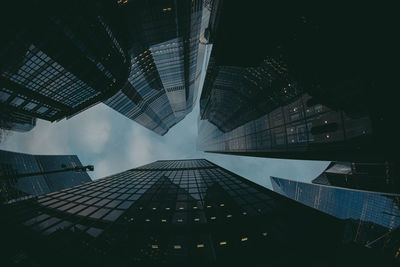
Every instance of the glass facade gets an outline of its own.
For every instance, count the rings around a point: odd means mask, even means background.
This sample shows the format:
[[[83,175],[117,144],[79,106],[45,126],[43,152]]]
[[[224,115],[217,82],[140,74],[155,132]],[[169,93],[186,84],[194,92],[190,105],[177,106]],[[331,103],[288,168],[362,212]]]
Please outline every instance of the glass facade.
[[[205,31],[209,23],[211,12],[209,7],[210,3],[199,0],[189,1],[165,1],[153,0],[148,3],[138,2],[121,4],[119,13],[122,17],[126,28],[125,36],[129,41],[130,72],[128,81],[122,89],[112,97],[104,102],[110,107],[147,128],[163,136],[173,125],[180,121],[191,111],[196,100],[201,83],[201,73],[209,55],[206,51],[208,46]]]
[[[345,112],[332,110],[320,104],[310,104],[311,97],[295,82],[289,78],[284,65],[271,59],[267,59],[258,67],[247,67],[217,66],[215,60],[211,59],[207,73],[200,102],[200,112],[198,148],[202,151],[275,157],[320,159],[334,157],[341,153],[360,150],[359,146],[368,140],[372,134],[371,122],[368,116],[354,118],[347,116]]]
[[[82,5],[77,8],[72,4],[64,3],[56,7],[44,2],[28,4],[23,8],[31,12],[26,12],[19,7],[11,4],[8,15],[19,21],[10,25],[3,35],[4,38],[0,50],[2,64],[0,70],[0,109],[24,114],[32,117],[53,121],[68,117],[110,96],[118,90],[126,79],[129,68],[124,52],[103,18],[99,9]]]
[[[272,266],[317,265],[340,259],[338,249],[342,241],[343,221],[314,210],[253,183],[206,160],[173,160],[156,162],[67,189],[2,207],[3,225],[0,229],[10,229],[2,236],[8,243],[8,237],[15,241],[17,250],[26,262],[51,265],[55,262],[94,266],[127,266],[132,264],[146,266],[182,265],[201,266],[208,264],[223,266],[242,264],[256,265],[266,261]],[[13,246],[9,245],[9,255],[15,263]],[[23,234],[24,242],[19,242],[19,237],[13,230]]]
[[[396,193],[400,192],[400,185],[397,165],[393,163],[385,162],[386,163],[376,162],[363,163],[357,162],[331,162],[331,163],[324,172],[312,181],[312,183],[319,184],[330,185],[340,187],[363,190],[390,193]]]
[[[354,230],[349,232],[348,237],[354,241],[366,245],[383,237],[391,237],[386,235],[400,226],[400,195],[396,194],[384,193],[351,189],[317,184],[311,184],[274,177],[270,177],[274,191],[308,206],[341,219],[349,220],[349,228]]]
[[[1,114],[0,115],[0,129],[7,130],[9,130],[21,132],[26,132],[32,130],[36,125],[36,118],[17,112],[12,112],[5,110],[0,110]],[[0,141],[1,143],[1,139],[0,137]]]
[[[67,168],[82,167],[81,163],[76,155],[33,155],[0,150],[0,163],[1,189],[1,201],[9,201],[20,197],[41,195],[67,188],[91,181],[87,173],[80,171],[72,171],[56,173],[34,175],[34,176],[20,177],[14,178],[17,175],[52,171]]]

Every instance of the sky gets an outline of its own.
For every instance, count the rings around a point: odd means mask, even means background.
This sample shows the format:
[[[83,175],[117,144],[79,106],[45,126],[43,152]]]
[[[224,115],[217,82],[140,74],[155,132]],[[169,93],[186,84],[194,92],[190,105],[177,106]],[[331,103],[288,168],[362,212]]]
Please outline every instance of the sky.
[[[26,133],[11,132],[0,144],[0,149],[33,154],[77,154],[83,165],[94,164],[95,172],[88,172],[92,179],[100,178],[159,160],[168,160],[198,158],[205,158],[260,185],[271,188],[270,176],[274,176],[308,182],[318,176],[330,162],[287,160],[226,155],[200,152],[196,150],[197,130],[197,119],[199,112],[198,103],[191,113],[175,126],[164,136],[160,136],[115,111],[101,103],[67,120],[52,123],[38,119],[36,128]]]

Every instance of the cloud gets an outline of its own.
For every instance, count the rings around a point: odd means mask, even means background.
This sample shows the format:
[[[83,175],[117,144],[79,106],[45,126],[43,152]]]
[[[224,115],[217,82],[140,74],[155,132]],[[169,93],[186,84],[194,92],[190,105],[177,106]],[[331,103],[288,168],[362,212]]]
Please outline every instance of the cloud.
[[[79,133],[76,133],[78,142],[87,149],[94,153],[98,153],[102,151],[110,136],[111,124],[106,120],[97,120],[100,118],[96,118],[95,120],[90,121],[86,123],[79,129]]]
[[[172,159],[175,154],[171,152],[174,150],[172,144],[168,142],[164,142],[163,137],[157,135],[153,133],[139,125],[133,125],[130,134],[131,138],[129,140],[127,147],[127,158],[132,166],[137,167],[157,160],[164,159]]]
[[[26,153],[37,154],[66,154],[70,153],[69,148],[67,144],[67,134],[63,129],[62,125],[58,125],[42,120],[38,120],[35,128],[27,133],[14,132],[12,135],[10,135],[2,145],[2,149]]]
[[[103,104],[99,104],[73,117],[65,122],[65,124],[67,127],[66,131],[69,133],[69,139],[72,146],[78,145],[88,153],[98,153],[102,152],[106,144],[110,138],[112,127],[112,120],[110,117],[110,110]]]
[[[173,127],[165,136],[160,136],[145,128],[139,124],[127,118],[103,104],[99,104],[69,119],[54,123],[39,120],[36,127],[28,133],[14,133],[6,138],[4,142],[0,143],[0,149],[36,154],[77,154],[83,164],[92,164],[96,167],[94,173],[90,173],[91,177],[95,179],[120,172],[158,160],[172,159],[205,158],[225,168],[259,184],[271,188],[269,176],[275,176],[309,182],[327,167],[328,162],[287,160],[237,156],[208,153],[196,150],[197,132],[197,119],[199,112],[198,104],[187,117]]]

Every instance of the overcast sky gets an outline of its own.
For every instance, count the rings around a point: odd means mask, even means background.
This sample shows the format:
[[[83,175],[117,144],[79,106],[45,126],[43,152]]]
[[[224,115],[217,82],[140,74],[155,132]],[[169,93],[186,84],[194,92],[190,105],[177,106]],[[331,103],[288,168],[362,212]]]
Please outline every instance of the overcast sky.
[[[93,164],[95,168],[94,172],[89,173],[92,179],[96,179],[155,161],[164,159],[178,159],[205,158],[229,170],[257,183],[270,188],[271,186],[269,177],[274,176],[309,182],[326,168],[329,162],[286,160],[224,155],[200,152],[196,150],[198,105],[194,109],[185,119],[177,124],[164,136],[160,136],[127,118],[103,104],[99,104],[70,119],[52,123],[38,119],[36,127],[28,133],[21,133],[13,132],[0,143],[0,149],[33,154],[76,154],[83,164]]]

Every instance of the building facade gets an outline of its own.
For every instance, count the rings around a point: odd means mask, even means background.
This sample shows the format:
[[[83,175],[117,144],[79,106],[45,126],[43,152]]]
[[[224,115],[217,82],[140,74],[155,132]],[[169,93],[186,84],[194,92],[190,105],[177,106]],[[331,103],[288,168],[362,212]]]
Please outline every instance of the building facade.
[[[76,155],[34,155],[0,150],[0,164],[1,190],[1,201],[6,202],[20,197],[41,195],[68,188],[91,181],[90,177],[86,172],[80,171],[70,171],[55,173],[45,173],[66,168],[70,168],[81,167],[82,165],[79,159]],[[37,175],[31,175],[24,177],[17,177],[26,174],[36,174]]]
[[[187,114],[191,112],[197,99],[198,91],[202,87],[203,73],[207,63],[211,47],[205,31],[209,28],[210,18],[216,11],[214,7],[218,1],[204,1],[200,0],[188,1],[167,1],[153,0],[151,1],[120,1],[118,9],[113,15],[112,19],[118,26],[124,39],[124,44],[128,51],[128,59],[130,63],[130,71],[128,80],[121,90],[104,103],[125,116],[135,121],[158,134],[163,135],[174,125],[183,119]]]
[[[213,44],[213,49],[200,101],[199,149],[209,152],[281,158],[373,162],[397,161],[397,152],[393,143],[398,143],[391,123],[396,120],[394,109],[395,82],[387,72],[394,68],[378,69],[369,66],[390,66],[390,56],[381,56],[379,51],[395,52],[382,46],[382,35],[389,36],[392,23],[385,23],[385,12],[378,14],[375,6],[364,6],[363,12],[358,12],[359,5],[335,6],[327,12],[325,7],[302,3],[293,3],[289,11],[286,3],[269,3],[261,1],[247,6],[235,1],[223,1],[220,18]],[[383,15],[372,22],[370,18]],[[260,27],[265,34],[259,34]]]
[[[398,172],[395,164],[387,162],[383,163],[369,163],[347,162],[331,162],[331,163],[324,172],[312,181],[312,183],[317,184],[329,185],[339,187],[363,190],[370,191],[392,193],[400,193],[400,185]]]
[[[159,161],[71,188],[7,206],[1,211],[4,216],[2,229],[10,229],[10,225],[27,240],[21,243],[12,231],[3,236],[7,243],[7,255],[14,255],[13,247],[6,237],[13,239],[22,259],[21,263],[52,265],[55,261],[66,265],[103,266],[115,265],[120,266],[136,265],[157,266],[171,265],[186,266],[229,266],[241,264],[252,266],[264,265],[266,260],[272,266],[289,266],[298,265],[319,266],[323,263],[346,262],[352,258],[341,261],[341,250],[343,227],[342,221],[314,210],[253,183],[206,160]],[[10,259],[15,263],[15,257]]]
[[[2,110],[2,112],[0,115],[0,129],[5,130],[9,130],[21,132],[26,132],[32,130],[36,125],[36,118],[34,118],[28,115],[17,112],[13,112],[5,110]]]
[[[396,254],[400,240],[398,239],[392,240],[391,232],[397,232],[400,225],[400,195],[396,194],[368,191],[345,188],[319,184],[313,184],[289,180],[275,177],[271,177],[271,181],[274,191],[289,198],[328,214],[344,220],[348,221],[346,236],[345,238],[350,239],[357,243],[367,246],[380,246],[381,249],[387,249],[397,258]],[[387,246],[391,243],[390,247]]]
[[[312,97],[304,91],[302,87],[285,72],[285,67],[273,60],[265,60],[259,67],[245,67],[217,66],[215,60],[211,57],[200,101],[200,108],[198,149],[208,152],[225,153],[243,155],[284,158],[309,159],[339,159],[351,158],[355,156],[362,158],[370,156],[371,152],[364,153],[372,138],[373,132],[370,118],[366,115],[358,117],[350,117],[343,111],[330,109],[320,104],[315,104],[311,102]]]
[[[0,113],[6,112],[23,114],[28,117],[54,121],[69,117],[111,96],[119,90],[126,80],[129,72],[129,65],[125,53],[102,15],[104,11],[101,5],[91,5],[87,3],[69,2],[55,4],[50,1],[28,2],[22,6],[8,1],[1,8],[8,11],[1,19],[1,27],[2,41],[0,47]]]

